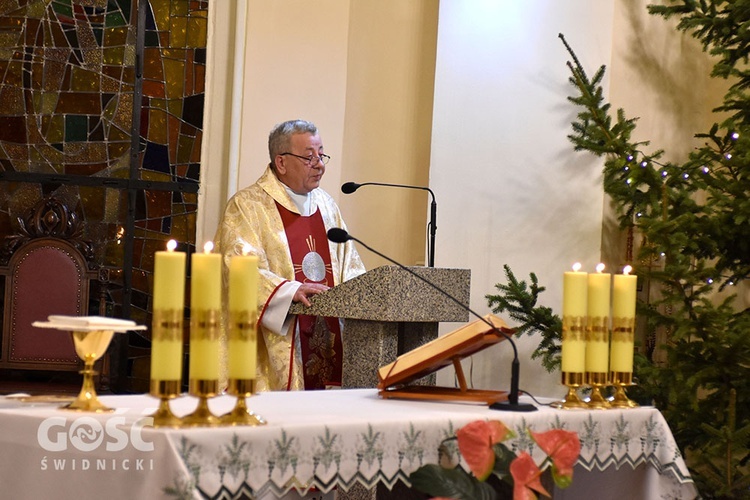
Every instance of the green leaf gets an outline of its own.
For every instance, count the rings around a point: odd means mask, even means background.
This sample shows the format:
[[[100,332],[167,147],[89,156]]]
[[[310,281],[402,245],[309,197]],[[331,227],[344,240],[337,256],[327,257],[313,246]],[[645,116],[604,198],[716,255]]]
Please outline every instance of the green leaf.
[[[413,489],[429,495],[452,498],[459,500],[497,500],[497,494],[489,484],[481,482],[460,468],[447,469],[435,464],[427,464],[412,472],[409,477]]]

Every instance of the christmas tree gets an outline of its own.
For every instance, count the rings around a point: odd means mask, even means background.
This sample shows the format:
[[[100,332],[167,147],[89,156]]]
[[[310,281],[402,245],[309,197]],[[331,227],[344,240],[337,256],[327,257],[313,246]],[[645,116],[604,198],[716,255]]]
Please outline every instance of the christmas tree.
[[[717,112],[726,118],[714,124],[709,131],[695,134],[702,142],[681,165],[664,160],[664,152],[632,139],[637,120],[628,117],[623,109],[613,111],[603,96],[604,65],[589,76],[564,38],[560,36],[572,59],[568,64],[575,93],[568,99],[580,109],[569,136],[575,149],[603,157],[603,187],[616,209],[620,228],[639,242],[632,257],[640,278],[652,285],[648,303],[639,303],[638,316],[643,321],[650,341],[636,361],[637,391],[651,400],[664,414],[684,454],[701,494],[707,498],[749,498],[750,494],[750,314],[737,295],[738,285],[750,276],[750,71],[747,66],[750,51],[750,0],[683,1],[649,6],[650,14],[679,18],[677,29],[696,37],[716,61],[711,76],[726,79],[731,84]],[[560,319],[549,309],[537,306],[537,297],[543,289],[532,272],[530,286],[516,278],[506,265],[507,284],[497,284],[499,294],[486,296],[495,313],[506,312],[521,324],[521,332],[541,332],[543,338],[535,354],[551,370],[559,360]]]

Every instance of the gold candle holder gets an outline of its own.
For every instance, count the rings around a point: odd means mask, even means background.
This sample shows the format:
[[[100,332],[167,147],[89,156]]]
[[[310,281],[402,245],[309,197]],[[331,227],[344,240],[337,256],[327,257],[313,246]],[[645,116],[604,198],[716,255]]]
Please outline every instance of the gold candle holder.
[[[228,393],[237,397],[236,404],[232,411],[223,415],[220,419],[222,424],[236,426],[243,425],[252,426],[265,425],[266,421],[260,416],[249,410],[246,404],[246,398],[255,393],[254,389],[255,381],[251,379],[228,379]]]
[[[180,394],[180,390],[181,380],[152,380],[150,382],[150,395],[160,399],[160,403],[156,412],[152,415],[154,427],[170,427],[177,428],[182,426],[182,419],[173,414],[169,405],[169,401]]]
[[[608,400],[612,408],[626,409],[640,407],[637,403],[629,399],[626,394],[625,387],[635,385],[632,380],[633,375],[632,372],[610,372],[611,383],[615,388],[615,393],[613,397]]]
[[[612,407],[608,400],[603,397],[601,393],[601,388],[609,385],[608,380],[607,373],[591,372],[586,372],[586,384],[592,387],[591,395],[584,401],[590,409],[608,409]]]
[[[588,407],[586,403],[580,399],[576,391],[584,382],[584,373],[572,372],[562,372],[562,384],[568,387],[568,393],[561,401],[555,402],[550,405],[551,407],[559,409],[584,409]]]
[[[208,399],[218,394],[219,380],[209,380],[191,379],[189,382],[189,393],[194,396],[199,398],[198,405],[192,413],[182,418],[182,422],[184,426],[200,426],[209,427],[221,425],[220,419],[211,412],[208,403]]]
[[[115,331],[105,330],[93,330],[89,331],[71,331],[77,355],[84,361],[84,367],[81,373],[83,377],[82,387],[77,398],[63,409],[100,413],[114,411],[100,402],[95,389],[94,377],[98,372],[94,370],[94,363],[106,352]]]

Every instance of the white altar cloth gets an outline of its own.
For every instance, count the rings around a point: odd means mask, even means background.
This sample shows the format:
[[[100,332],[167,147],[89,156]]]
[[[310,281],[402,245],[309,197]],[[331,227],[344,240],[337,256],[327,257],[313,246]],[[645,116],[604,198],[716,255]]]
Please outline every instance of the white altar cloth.
[[[408,475],[423,464],[438,462],[438,444],[468,422],[478,419],[500,419],[517,434],[508,444],[514,451],[529,450],[539,464],[544,456],[524,431],[526,427],[538,432],[558,427],[578,432],[581,442],[581,453],[571,489],[556,492],[555,498],[579,498],[583,491],[590,498],[628,498],[624,492],[632,490],[634,498],[694,498],[697,494],[687,469],[661,412],[649,407],[626,410],[554,410],[546,406],[531,414],[495,411],[479,405],[379,399],[376,389],[354,389],[346,390],[262,393],[248,399],[248,407],[268,421],[265,426],[167,429],[153,429],[150,417],[157,407],[157,400],[147,395],[99,397],[103,403],[117,410],[111,414],[76,413],[49,405],[21,404],[0,397],[0,490],[5,498],[115,499],[136,498],[232,498],[244,495],[258,497],[281,495],[291,490],[347,491],[356,482],[371,488],[379,482],[391,487],[398,479],[408,483]],[[197,399],[187,396],[172,400],[171,407],[179,417],[193,411]],[[216,415],[230,411],[236,400],[228,395],[210,399],[210,407]],[[607,479],[594,485],[597,475]],[[625,491],[617,484],[627,483]]]

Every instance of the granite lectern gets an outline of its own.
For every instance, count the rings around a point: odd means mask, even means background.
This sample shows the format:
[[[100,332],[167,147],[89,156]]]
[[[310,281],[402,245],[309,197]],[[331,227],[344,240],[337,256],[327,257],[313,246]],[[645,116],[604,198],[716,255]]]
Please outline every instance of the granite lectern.
[[[415,276],[395,265],[387,265],[376,268],[313,297],[310,308],[296,302],[290,309],[291,314],[305,314],[343,318],[345,322],[343,334],[343,373],[342,388],[375,388],[378,383],[377,369],[394,361],[398,356],[438,337],[438,322],[467,322],[469,313],[447,297]],[[471,270],[422,267],[408,267],[412,271],[440,288],[460,302],[469,306]]]

